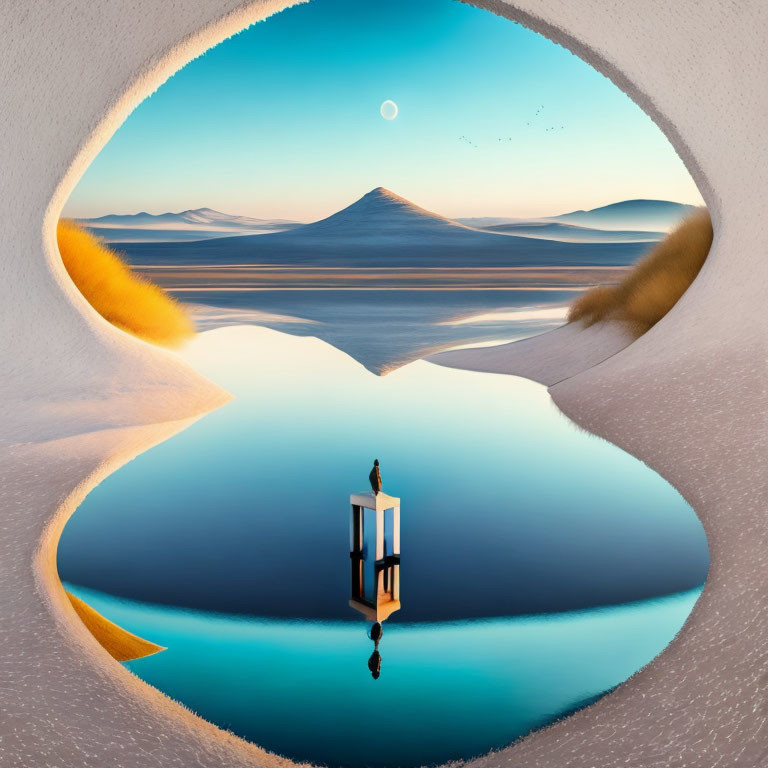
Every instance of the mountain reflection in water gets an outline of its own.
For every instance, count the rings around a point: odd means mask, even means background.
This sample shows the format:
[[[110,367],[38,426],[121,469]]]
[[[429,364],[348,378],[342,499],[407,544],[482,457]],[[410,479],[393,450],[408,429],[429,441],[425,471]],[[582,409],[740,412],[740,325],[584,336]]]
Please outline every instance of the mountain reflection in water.
[[[565,322],[566,306],[578,293],[578,289],[560,288],[505,290],[399,290],[395,289],[251,290],[173,290],[178,299],[200,305],[195,316],[200,331],[226,325],[254,323],[298,336],[315,336],[345,352],[371,371],[381,375],[438,350],[462,344],[492,341],[510,341],[553,329]]]

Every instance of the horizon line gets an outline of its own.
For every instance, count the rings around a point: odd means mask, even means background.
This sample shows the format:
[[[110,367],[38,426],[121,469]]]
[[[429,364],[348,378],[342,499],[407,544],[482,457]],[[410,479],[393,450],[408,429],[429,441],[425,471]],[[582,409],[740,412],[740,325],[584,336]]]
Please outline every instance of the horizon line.
[[[153,213],[145,209],[130,213],[126,212],[117,213],[113,211],[97,215],[60,216],[60,218],[67,218],[77,220],[93,220],[110,216],[133,216],[144,215],[151,216],[174,215],[178,216],[187,213],[197,213],[203,211],[221,214],[226,216],[257,219],[267,222],[282,221],[303,224],[313,223],[324,219],[357,202],[364,197],[378,190],[384,190],[414,205],[418,204],[382,186],[378,186],[361,195],[350,203],[319,218],[310,220],[294,218],[289,218],[285,216],[267,217],[249,213],[239,213],[227,212],[205,205],[194,208],[184,208],[177,211],[166,209],[157,213]],[[524,216],[508,214],[498,214],[492,213],[471,216],[438,214],[453,220],[468,219],[501,218],[528,220],[549,219],[574,213],[588,212],[613,205],[628,202],[662,202],[699,207],[706,207],[706,203],[686,202],[664,198],[659,198],[637,197],[639,198],[626,198],[604,203],[588,208],[574,208],[555,214],[545,214],[534,216]]]

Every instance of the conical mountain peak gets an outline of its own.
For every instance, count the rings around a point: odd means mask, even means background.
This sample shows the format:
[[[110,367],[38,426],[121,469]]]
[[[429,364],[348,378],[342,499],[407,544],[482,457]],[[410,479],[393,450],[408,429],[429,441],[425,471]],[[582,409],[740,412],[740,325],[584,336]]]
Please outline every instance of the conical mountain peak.
[[[327,218],[294,231],[294,235],[298,237],[318,236],[339,236],[359,238],[384,238],[436,236],[442,233],[454,232],[469,229],[463,225],[420,207],[403,197],[384,187],[377,187],[367,193],[350,205]]]
[[[406,206],[418,212],[443,219],[444,217],[424,209],[407,199],[384,187],[379,186],[369,192],[352,205],[364,202],[380,202],[384,204],[398,204]]]
[[[409,201],[393,192],[385,187],[379,186],[369,192],[360,199],[370,198],[371,199],[379,198],[389,200],[394,200],[402,202],[409,203]]]

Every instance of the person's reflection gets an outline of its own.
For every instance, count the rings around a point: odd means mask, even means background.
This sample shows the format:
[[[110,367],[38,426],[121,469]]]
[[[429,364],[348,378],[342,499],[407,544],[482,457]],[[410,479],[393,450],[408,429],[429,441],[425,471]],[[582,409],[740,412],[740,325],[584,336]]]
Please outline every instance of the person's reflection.
[[[380,675],[381,663],[381,656],[378,650],[374,650],[368,661],[368,667],[374,680],[378,679]]]
[[[364,615],[368,620],[373,622],[368,633],[370,638],[374,643],[374,650],[368,661],[368,667],[374,680],[379,678],[381,666],[381,655],[379,651],[379,644],[383,634],[383,622],[401,607],[399,589],[399,557],[388,558],[383,562],[366,562],[364,557],[353,554],[351,565],[351,595],[350,606]],[[366,594],[368,584],[373,595]]]
[[[374,651],[368,661],[368,667],[374,680],[378,679],[380,675],[381,665],[381,656],[378,649],[379,643],[383,634],[382,624],[378,622],[373,624],[369,633],[370,638],[375,642]]]

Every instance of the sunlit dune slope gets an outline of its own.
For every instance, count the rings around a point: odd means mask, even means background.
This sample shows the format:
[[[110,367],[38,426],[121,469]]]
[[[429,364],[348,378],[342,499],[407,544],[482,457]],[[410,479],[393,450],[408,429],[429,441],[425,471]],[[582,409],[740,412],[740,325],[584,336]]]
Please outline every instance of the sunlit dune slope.
[[[706,259],[712,243],[713,233],[710,215],[706,209],[701,209],[687,218],[634,267],[632,271],[616,286],[596,286],[578,298],[571,307],[568,318],[570,322],[581,321],[588,325],[607,320],[614,320],[626,323],[636,337],[642,335],[668,313],[695,279]]]
[[[157,285],[139,276],[99,239],[69,220],[60,220],[57,231],[58,245],[62,260],[73,282],[88,301],[104,318],[114,325],[149,342],[170,347],[176,346],[193,334],[193,325],[182,306],[170,297]]]

